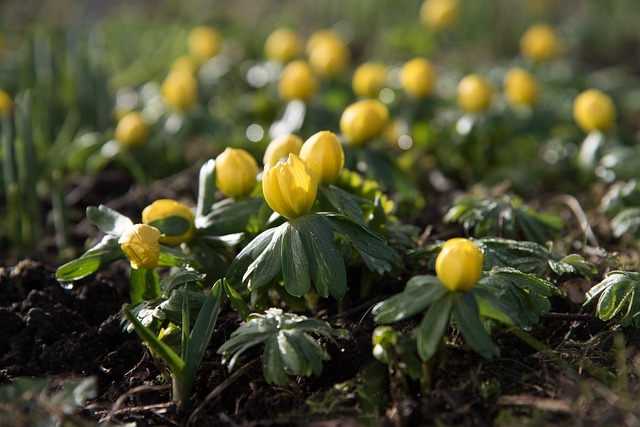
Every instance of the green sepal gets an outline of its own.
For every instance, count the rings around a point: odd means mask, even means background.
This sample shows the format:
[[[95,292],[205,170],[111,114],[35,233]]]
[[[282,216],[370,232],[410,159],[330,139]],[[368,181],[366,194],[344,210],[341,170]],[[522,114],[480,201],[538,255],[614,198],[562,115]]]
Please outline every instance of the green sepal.
[[[442,297],[431,304],[424,317],[417,331],[417,349],[421,360],[426,361],[433,357],[441,344],[444,335],[450,323],[451,313],[453,305],[454,293],[445,293]]]
[[[469,344],[471,348],[483,357],[489,359],[499,356],[500,352],[499,348],[493,341],[485,329],[483,323],[480,318],[478,307],[475,298],[470,292],[454,295],[453,311],[453,315],[457,322],[457,326],[465,339]]]
[[[391,323],[411,317],[426,310],[431,306],[441,300],[449,291],[442,284],[436,276],[415,276],[409,281],[404,291],[391,297],[386,300],[379,303],[372,309],[376,322],[383,324]]]
[[[148,301],[156,298],[162,296],[159,284],[159,277],[157,271],[154,269],[137,269],[131,268],[130,279],[130,296],[132,304],[136,304],[143,301]]]
[[[134,225],[131,219],[104,205],[99,205],[98,207],[92,206],[87,207],[86,212],[87,218],[92,221],[101,232],[115,236],[121,236],[126,230]]]

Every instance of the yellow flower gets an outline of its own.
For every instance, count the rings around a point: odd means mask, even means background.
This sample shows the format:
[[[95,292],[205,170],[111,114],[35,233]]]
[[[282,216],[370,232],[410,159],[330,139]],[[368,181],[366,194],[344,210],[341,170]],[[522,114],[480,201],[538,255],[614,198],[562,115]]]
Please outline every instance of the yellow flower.
[[[307,53],[309,63],[316,73],[321,76],[327,78],[332,78],[343,72],[347,69],[351,59],[351,54],[348,47],[337,33],[329,30],[324,30],[313,35],[307,44]]]
[[[317,87],[317,83],[316,78],[311,68],[308,63],[302,60],[295,60],[286,65],[283,69],[279,78],[278,87],[278,92],[281,99],[287,101],[298,99],[305,101],[315,94]]]
[[[160,252],[160,245],[159,241],[161,234],[157,228],[144,224],[135,224],[128,229],[123,233],[118,241],[123,251],[129,259],[132,268],[137,269],[143,268],[146,269],[152,269],[157,266]]]
[[[563,51],[562,41],[551,26],[547,24],[537,24],[530,27],[522,36],[520,40],[520,48],[522,55],[536,62],[540,62],[552,59],[558,56]]]
[[[385,85],[388,73],[387,68],[384,64],[378,63],[365,63],[357,67],[353,75],[352,82],[352,88],[354,93],[357,97],[368,98],[374,98],[378,96],[380,91]]]
[[[327,185],[333,182],[333,181],[341,171],[344,165],[344,151],[337,136],[333,132],[327,131],[320,131],[312,136],[304,142],[300,151],[300,157],[308,163],[315,173],[318,183]]]
[[[373,139],[382,134],[385,129],[389,116],[388,108],[378,100],[368,99],[355,102],[347,107],[343,112],[340,119],[340,129],[342,134],[347,141],[355,145],[363,145]]]
[[[480,112],[488,109],[491,103],[493,95],[493,88],[487,80],[481,76],[476,74],[470,74],[463,78],[459,83],[457,89],[457,97],[459,106],[467,112]]]
[[[308,163],[295,154],[291,154],[285,163],[280,162],[271,167],[266,165],[263,177],[263,194],[268,205],[276,212],[286,218],[293,219],[308,213],[313,205],[317,194],[317,180],[313,170]]]
[[[293,60],[299,56],[302,50],[302,42],[300,37],[296,31],[288,28],[278,28],[271,33],[266,39],[264,47],[265,56],[269,59],[285,63]]]
[[[605,131],[612,127],[616,119],[616,108],[611,98],[607,95],[595,89],[589,89],[579,94],[576,98],[573,105],[573,115],[575,120],[578,125],[584,132],[588,133],[596,130],[601,131]]]
[[[419,12],[420,22],[424,25],[431,28],[436,31],[440,31],[448,29],[454,25],[458,18],[460,11],[459,0],[425,0],[422,5]]]
[[[185,205],[172,199],[159,199],[146,207],[142,212],[142,224],[148,224],[157,220],[175,216],[183,218],[187,220],[189,224],[188,229],[182,234],[174,236],[162,236],[159,242],[169,245],[177,245],[184,242],[189,242],[193,237],[195,231],[194,218],[194,213]]]
[[[13,101],[10,95],[6,92],[2,90],[0,90],[0,116],[5,115],[7,115],[11,112],[13,104]]]
[[[263,159],[263,164],[272,166],[281,161],[286,161],[290,153],[299,154],[303,143],[301,138],[292,134],[288,134],[276,138],[271,141],[267,147]]]
[[[256,161],[251,154],[245,150],[228,147],[215,159],[216,181],[217,188],[225,195],[232,198],[241,198],[250,194],[256,184],[259,168]]]
[[[142,146],[147,140],[149,132],[148,127],[142,115],[138,112],[133,111],[126,114],[120,119],[115,129],[114,136],[115,139],[121,147],[130,149]]]
[[[423,58],[415,58],[405,63],[401,69],[400,78],[403,90],[411,96],[420,99],[426,97],[431,92],[436,80],[437,74],[435,69],[429,61]]]
[[[162,83],[161,92],[166,104],[172,109],[180,111],[186,111],[196,104],[198,97],[198,82],[194,75],[190,72],[184,69],[175,69],[170,72]]]
[[[535,77],[528,72],[520,68],[512,68],[506,73],[504,80],[504,92],[505,96],[509,102],[515,105],[533,105],[537,101],[538,95],[538,85]]]
[[[483,255],[479,248],[473,244],[470,240],[463,238],[453,238],[446,241],[436,259],[435,268],[438,277],[445,287],[452,291],[469,291],[475,286],[483,271]]]
[[[187,42],[190,54],[202,61],[205,61],[213,57],[219,53],[222,43],[222,37],[218,31],[211,27],[205,26],[197,26],[190,31]]]
[[[194,74],[198,71],[200,65],[198,59],[191,55],[181,55],[173,61],[171,66],[171,70],[176,70],[185,71]]]

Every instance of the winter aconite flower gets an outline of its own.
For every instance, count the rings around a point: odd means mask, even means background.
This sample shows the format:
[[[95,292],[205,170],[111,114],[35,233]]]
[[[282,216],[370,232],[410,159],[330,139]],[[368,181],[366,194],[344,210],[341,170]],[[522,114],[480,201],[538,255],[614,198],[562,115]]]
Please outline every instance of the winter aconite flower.
[[[142,115],[138,112],[129,112],[120,119],[115,129],[114,136],[115,139],[121,147],[130,149],[142,146],[147,140],[149,132],[148,127]]]
[[[217,188],[225,195],[232,198],[241,198],[249,195],[255,186],[259,169],[256,160],[245,150],[228,147],[215,159],[216,177]]]
[[[193,237],[195,231],[194,218],[194,214],[190,208],[181,203],[171,199],[159,199],[146,207],[142,212],[142,220],[143,224],[149,224],[155,221],[165,219],[172,217],[179,217],[185,219],[188,223],[188,227],[186,231],[180,235],[164,236],[160,237],[160,242],[169,245],[177,245],[184,242],[189,242]]]
[[[520,40],[520,48],[522,55],[536,62],[543,62],[557,57],[562,51],[562,43],[559,37],[551,26],[547,24],[537,24],[530,27],[522,36]]]
[[[420,22],[424,25],[436,31],[442,31],[450,28],[454,25],[458,18],[460,11],[459,0],[425,0],[422,5],[419,12]]]
[[[317,180],[313,170],[308,163],[295,154],[291,154],[285,163],[280,162],[272,166],[266,166],[263,177],[263,194],[268,205],[277,213],[288,219],[293,219],[301,216],[309,212],[315,201],[317,193]]]
[[[162,95],[168,107],[174,110],[181,111],[186,111],[195,105],[198,99],[198,83],[196,77],[190,72],[183,69],[175,69],[170,72],[162,83],[161,90]]]
[[[286,161],[291,153],[295,154],[299,154],[303,144],[302,139],[296,135],[288,134],[276,138],[271,141],[267,147],[263,159],[263,164],[272,166],[281,161]]]
[[[483,271],[483,255],[479,248],[473,244],[470,240],[463,238],[453,238],[446,241],[436,259],[435,267],[437,276],[446,288],[452,291],[468,291],[474,287]]]
[[[382,134],[386,127],[389,116],[388,108],[378,100],[368,99],[355,102],[347,107],[343,112],[340,119],[340,129],[343,136],[347,142],[356,145],[363,145]]]
[[[352,88],[354,93],[357,97],[368,98],[376,98],[386,83],[388,71],[386,66],[381,63],[370,62],[370,63],[361,64],[354,72],[352,80]]]
[[[319,75],[325,78],[331,78],[335,77],[343,72],[347,69],[351,59],[351,52],[341,37],[337,32],[330,30],[322,30],[313,34],[307,43],[306,50],[309,63],[315,72]]]
[[[607,95],[595,89],[589,89],[578,95],[573,104],[573,115],[575,120],[578,125],[584,132],[588,133],[592,131],[606,131],[612,126],[616,119],[616,108],[611,98]]]
[[[306,101],[314,95],[317,89],[317,84],[316,77],[312,69],[307,62],[300,60],[295,60],[286,65],[283,69],[279,78],[278,85],[278,91],[280,98],[286,101],[290,101],[296,99]]]
[[[430,94],[436,81],[437,74],[433,65],[427,60],[423,58],[415,58],[403,64],[400,74],[400,78],[403,90],[414,98],[421,99]]]
[[[205,61],[213,57],[219,53],[222,43],[222,37],[218,31],[211,27],[205,26],[197,26],[190,31],[187,42],[190,54],[202,61]]]
[[[475,74],[470,74],[463,78],[459,83],[457,87],[457,97],[458,105],[464,110],[471,113],[475,113],[484,111],[488,109],[491,103],[493,95],[493,89],[490,83],[482,76]]]
[[[265,42],[264,49],[265,56],[269,59],[284,63],[290,62],[299,56],[302,50],[302,42],[300,37],[296,31],[288,28],[278,28],[271,33],[267,38]]]
[[[13,101],[9,94],[6,92],[2,90],[0,90],[0,116],[7,115],[9,114],[11,110],[13,105]]]
[[[523,69],[519,68],[512,68],[506,73],[504,80],[504,93],[507,100],[514,105],[524,105],[531,106],[537,101],[538,95],[538,85],[535,77]]]
[[[318,184],[329,185],[341,171],[344,165],[344,152],[341,144],[337,137],[333,132],[327,131],[320,131],[309,138],[303,145],[300,151],[300,157],[308,163],[315,173]]]
[[[161,234],[157,228],[144,224],[135,224],[129,228],[123,233],[118,241],[123,251],[129,259],[132,268],[137,269],[152,269],[157,266],[160,252],[160,245],[159,241]]]

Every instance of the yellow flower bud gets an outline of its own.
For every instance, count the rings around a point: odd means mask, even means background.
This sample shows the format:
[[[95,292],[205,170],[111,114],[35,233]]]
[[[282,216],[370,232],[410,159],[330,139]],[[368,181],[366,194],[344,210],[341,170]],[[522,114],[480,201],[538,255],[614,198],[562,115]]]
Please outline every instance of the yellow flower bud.
[[[491,103],[493,95],[493,89],[491,85],[486,79],[479,75],[471,74],[463,78],[459,83],[457,89],[457,93],[458,105],[467,112],[479,112],[487,110]]]
[[[436,31],[442,31],[451,28],[457,21],[460,11],[459,0],[425,0],[422,5],[419,12],[420,22],[424,25]]]
[[[337,136],[333,132],[327,131],[320,131],[305,141],[300,151],[300,157],[308,163],[315,173],[318,183],[326,185],[331,184],[341,171],[344,165],[344,151]]]
[[[149,132],[148,127],[142,115],[138,112],[133,111],[126,114],[120,119],[115,129],[114,136],[115,139],[121,147],[130,149],[142,146],[147,140]]]
[[[446,288],[452,291],[469,291],[475,286],[483,271],[483,255],[479,248],[473,244],[470,240],[463,238],[453,238],[446,241],[436,259],[435,267],[437,276]]]
[[[237,149],[228,147],[215,159],[216,181],[217,188],[225,195],[232,198],[241,198],[250,194],[256,184],[259,168],[256,161],[250,153],[243,149]]]
[[[313,170],[308,163],[295,154],[291,154],[285,163],[280,162],[271,167],[266,165],[263,177],[263,195],[268,205],[276,212],[286,218],[293,219],[308,213],[314,204],[317,193],[317,180]]]
[[[424,98],[431,93],[436,80],[437,74],[435,69],[429,61],[423,58],[415,58],[405,63],[401,69],[400,78],[403,90],[411,96],[418,99]]]
[[[161,88],[161,92],[167,106],[172,109],[180,111],[186,111],[195,105],[198,99],[198,82],[194,75],[190,72],[183,69],[177,69],[171,71],[164,80]]]
[[[187,42],[189,52],[195,57],[202,61],[205,61],[213,57],[219,53],[222,43],[222,37],[219,32],[213,28],[206,26],[197,26],[190,31]]]
[[[302,40],[296,31],[288,28],[279,28],[272,32],[266,39],[264,47],[265,56],[269,59],[285,63],[293,60],[299,56],[302,50]]]
[[[123,233],[118,241],[123,251],[129,259],[132,268],[137,269],[143,268],[146,269],[152,269],[157,266],[160,252],[160,245],[159,241],[161,234],[157,228],[144,224],[135,224],[128,229]]]
[[[286,161],[290,153],[299,154],[303,143],[301,138],[292,134],[288,134],[276,138],[271,141],[267,147],[263,159],[263,164],[272,166],[281,161]]]
[[[169,245],[177,245],[184,242],[189,242],[193,237],[195,231],[194,218],[194,213],[185,205],[172,199],[160,199],[145,207],[142,213],[142,224],[148,224],[157,220],[177,216],[186,219],[189,224],[187,231],[180,235],[172,236],[162,236],[159,242]]]
[[[583,92],[576,97],[573,106],[573,115],[575,120],[578,125],[584,132],[588,133],[596,130],[601,131],[605,131],[612,127],[616,119],[616,108],[611,98],[607,95],[595,89],[590,89]]]
[[[504,80],[504,93],[507,100],[514,105],[533,105],[537,101],[538,95],[538,85],[535,77],[528,72],[520,68],[512,68],[506,73]]]
[[[283,69],[279,78],[278,87],[278,91],[280,98],[286,101],[290,101],[295,99],[299,99],[305,101],[311,98],[315,93],[317,89],[317,82],[314,73],[309,64],[302,60],[295,60],[286,65]]]
[[[522,36],[520,40],[520,48],[522,55],[536,62],[540,62],[552,59],[558,56],[563,51],[562,42],[559,37],[551,26],[547,24],[537,24],[530,27]]]
[[[343,72],[347,69],[351,59],[351,54],[348,47],[337,33],[329,31],[321,33],[311,38],[307,45],[307,51],[309,63],[316,73],[321,76],[327,78],[332,78]]]
[[[387,124],[389,117],[389,113],[387,107],[379,101],[370,99],[355,102],[347,107],[343,112],[340,119],[340,130],[346,141],[355,145],[363,145],[383,133]]]
[[[353,75],[352,82],[352,88],[354,93],[357,97],[368,98],[376,98],[379,94],[380,90],[385,86],[388,72],[386,65],[379,63],[365,63],[357,67]]]
[[[13,101],[10,95],[6,92],[2,90],[0,90],[0,116],[7,115],[11,112],[13,105]]]

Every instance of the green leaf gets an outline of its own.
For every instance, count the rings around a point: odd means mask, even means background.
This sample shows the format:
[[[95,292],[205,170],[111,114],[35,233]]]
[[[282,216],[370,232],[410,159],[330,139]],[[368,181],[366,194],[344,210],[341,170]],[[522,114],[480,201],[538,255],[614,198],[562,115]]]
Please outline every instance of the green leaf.
[[[282,269],[281,256],[281,252],[282,238],[289,227],[289,223],[285,223],[275,229],[271,236],[271,240],[260,255],[248,266],[243,278],[243,282],[248,281],[247,285],[250,290],[255,290],[269,284]]]
[[[275,232],[277,231],[277,228],[271,228],[259,234],[239,253],[229,267],[227,274],[228,281],[233,284],[239,283],[244,281],[242,278],[250,265],[263,253],[271,241]]]
[[[263,198],[259,197],[249,197],[237,200],[225,199],[214,204],[210,213],[197,219],[196,225],[200,232],[206,235],[224,235],[236,233],[245,232],[250,221],[258,216],[261,206],[265,204]]]
[[[187,270],[181,270],[171,275],[160,280],[160,288],[164,296],[167,298],[176,287],[187,283],[200,281],[205,279],[206,275],[205,274],[201,274],[195,271]]]
[[[435,276],[415,276],[407,285],[406,289],[401,293],[393,296],[377,304],[372,310],[377,323],[385,324],[394,322],[408,318],[424,311],[439,301],[449,292],[439,281]]]
[[[288,293],[294,296],[302,296],[310,289],[311,281],[309,271],[309,265],[303,244],[301,235],[294,223],[290,223],[283,234],[281,246],[281,253],[282,267],[284,286]]]
[[[196,207],[196,225],[200,219],[208,215],[211,211],[215,201],[216,189],[216,180],[215,161],[211,159],[204,163],[199,172],[198,197]]]
[[[160,253],[158,261],[158,266],[165,267],[172,267],[187,264],[196,269],[199,269],[200,267],[194,258],[188,254],[180,250],[161,245],[160,248]]]
[[[118,248],[118,250],[102,253],[98,253],[80,258],[67,263],[58,268],[56,272],[56,279],[63,282],[79,280],[92,274],[101,269],[105,266],[117,260],[126,258],[125,254]]]
[[[616,322],[622,326],[628,326],[632,324],[637,327],[640,327],[640,317],[638,314],[640,310],[640,273],[636,272],[620,271],[610,271],[603,280],[590,289],[586,296],[585,307],[598,297],[598,303],[596,309],[596,313],[601,320],[610,321],[616,318]],[[624,313],[621,317],[618,315]]]
[[[615,238],[619,238],[628,233],[635,233],[637,234],[640,228],[640,207],[631,207],[620,211],[610,222],[610,227]]]
[[[423,319],[417,331],[417,347],[421,360],[426,361],[433,357],[438,349],[448,326],[449,326],[454,297],[453,293],[447,293],[431,305]]]
[[[147,224],[156,228],[164,235],[167,236],[178,236],[184,234],[189,228],[190,224],[189,220],[183,217],[179,216],[172,216],[164,218],[158,219]]]
[[[480,316],[496,320],[506,325],[513,325],[515,324],[509,313],[513,310],[513,306],[507,302],[495,296],[490,292],[485,289],[478,287],[476,287],[470,291],[476,299],[476,302],[478,306]]]
[[[97,226],[99,230],[107,234],[118,236],[122,235],[126,230],[134,225],[131,219],[104,205],[99,205],[97,208],[93,206],[88,207],[86,213],[87,217]]]
[[[130,279],[130,295],[132,304],[136,304],[142,301],[147,301],[162,296],[159,284],[159,279],[157,271],[154,269],[137,269],[131,268]]]
[[[453,314],[457,322],[460,331],[473,350],[480,354],[484,358],[489,359],[499,356],[500,351],[486,331],[480,318],[477,304],[474,296],[470,293],[465,293],[457,297],[453,305]]]
[[[271,384],[282,385],[286,382],[287,374],[284,368],[285,365],[281,351],[277,340],[270,340],[265,343],[265,347],[263,355],[263,375],[266,381]]]
[[[360,223],[364,223],[364,219],[363,212],[360,206],[363,205],[369,205],[372,203],[366,199],[360,198],[337,187],[333,186],[319,186],[318,190],[319,197],[326,202],[337,212],[353,219]]]
[[[222,280],[225,293],[230,302],[233,309],[241,315],[242,319],[246,320],[249,315],[250,315],[251,311],[249,307],[239,294],[229,283],[226,278]]]

